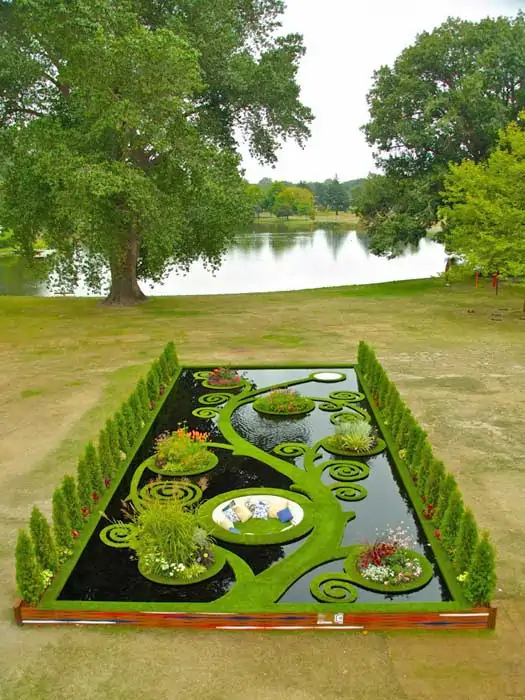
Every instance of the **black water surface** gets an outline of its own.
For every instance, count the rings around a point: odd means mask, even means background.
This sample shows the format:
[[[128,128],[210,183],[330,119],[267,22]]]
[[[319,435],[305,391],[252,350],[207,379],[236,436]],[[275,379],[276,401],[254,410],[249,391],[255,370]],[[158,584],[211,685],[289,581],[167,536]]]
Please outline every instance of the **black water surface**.
[[[234,573],[229,565],[208,581],[185,586],[170,586],[153,583],[139,574],[132,549],[107,547],[98,535],[108,522],[102,518],[59,596],[60,600],[86,600],[156,602],[210,602],[223,596],[234,583]],[[429,547],[415,517],[413,508],[387,452],[364,460],[370,467],[370,476],[359,483],[367,489],[368,497],[360,502],[339,502],[343,510],[355,511],[357,517],[346,526],[343,544],[357,544],[373,539],[389,525],[396,526],[401,522],[416,543],[414,549],[425,554],[434,565],[435,576],[427,586],[418,592],[393,596],[359,590],[359,602],[412,601],[435,601],[450,600],[450,595]],[[154,439],[162,432],[175,429],[181,424],[210,434],[210,441],[225,443],[215,418],[205,419],[193,416],[191,411],[199,406],[198,397],[209,392],[193,375],[194,370],[184,370],[141,446],[106,510],[107,516],[113,520],[121,519],[121,501],[128,496],[131,479],[136,468],[153,453]],[[239,434],[267,453],[280,442],[303,442],[310,446],[333,431],[329,413],[318,409],[304,417],[287,420],[262,417],[247,404],[233,413],[232,424]],[[212,448],[219,457],[219,466],[205,475],[208,482],[203,501],[235,489],[264,487],[288,490],[292,481],[257,459],[232,454],[230,449]],[[243,558],[257,575],[300,547],[304,541],[300,540],[282,545],[251,546],[220,543],[226,548]],[[243,372],[255,388],[267,387],[296,378],[302,378],[319,369],[248,369]],[[299,386],[297,390],[306,395],[325,398],[333,391],[359,391],[357,378],[352,368],[329,369],[347,374],[346,380],[338,383],[309,382]],[[342,572],[342,562],[333,562],[305,574],[290,587],[279,603],[313,603],[309,588],[310,579],[322,571]],[[141,485],[157,475],[146,471],[142,479]],[[326,470],[323,475],[323,482],[330,485],[333,481]],[[302,468],[302,457],[287,460]],[[335,459],[326,453],[324,459]]]

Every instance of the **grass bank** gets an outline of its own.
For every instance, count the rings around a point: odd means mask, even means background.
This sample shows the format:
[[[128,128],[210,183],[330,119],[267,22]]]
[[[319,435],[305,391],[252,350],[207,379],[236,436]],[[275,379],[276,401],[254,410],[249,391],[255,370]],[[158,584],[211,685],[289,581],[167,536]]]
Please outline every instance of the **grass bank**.
[[[521,651],[525,643],[525,551],[521,545],[525,527],[523,439],[525,404],[525,320],[521,320],[523,289],[504,286],[497,298],[487,281],[476,291],[470,282],[445,287],[441,280],[419,280],[389,284],[252,295],[156,298],[139,307],[119,310],[99,306],[97,300],[0,297],[0,429],[2,437],[0,456],[0,573],[1,577],[0,696],[3,700],[87,700],[103,698],[134,700],[151,697],[220,700],[224,698],[267,700],[281,698],[346,700],[350,694],[363,699],[431,700],[448,696],[457,700],[497,700],[525,698],[525,675]],[[355,360],[357,343],[362,337],[374,345],[388,372],[431,437],[436,453],[456,475],[462,492],[481,526],[489,528],[498,549],[498,629],[494,635],[422,634],[317,635],[208,633],[204,634],[74,628],[22,630],[12,625],[10,608],[15,597],[13,555],[17,529],[25,525],[34,502],[49,515],[52,490],[65,472],[74,470],[79,450],[99,429],[169,339],[175,340],[182,361],[197,363],[341,362]],[[495,310],[502,320],[492,321]]]

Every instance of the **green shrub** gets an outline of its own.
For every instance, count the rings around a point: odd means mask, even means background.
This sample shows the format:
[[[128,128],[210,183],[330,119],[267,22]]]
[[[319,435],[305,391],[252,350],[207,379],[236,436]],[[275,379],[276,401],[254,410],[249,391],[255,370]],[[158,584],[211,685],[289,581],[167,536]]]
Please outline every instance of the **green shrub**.
[[[395,440],[397,445],[399,449],[406,449],[406,446],[408,438],[408,434],[413,422],[411,412],[406,406],[401,416],[401,419],[397,425],[395,436]]]
[[[72,542],[72,529],[68,513],[66,502],[61,487],[54,490],[52,504],[53,526],[55,540],[58,547],[64,549],[69,549]]]
[[[27,604],[33,605],[37,604],[43,592],[44,588],[41,568],[37,560],[34,546],[32,541],[28,534],[23,530],[19,530],[15,555],[17,588],[20,596]]]
[[[146,380],[148,395],[151,403],[157,401],[159,394],[160,388],[160,384],[158,376],[156,371],[152,367],[148,373]]]
[[[50,526],[47,520],[38,508],[34,505],[30,518],[29,525],[37,560],[42,569],[53,571],[57,568],[57,553]]]
[[[456,542],[454,559],[454,563],[460,574],[469,570],[471,564],[478,539],[478,532],[476,523],[472,511],[467,507],[463,513],[461,520]]]
[[[405,461],[411,468],[414,456],[420,443],[422,445],[426,437],[424,432],[414,419],[414,425],[407,437],[405,451]]]
[[[417,482],[419,493],[424,496],[426,483],[433,460],[434,460],[431,447],[428,442],[425,441],[422,448],[419,464],[417,471]]]
[[[122,416],[126,432],[129,448],[128,451],[129,452],[135,441],[137,433],[136,424],[133,412],[128,402],[125,402],[122,406],[120,412]]]
[[[372,448],[375,442],[375,437],[372,432],[372,427],[369,422],[361,418],[357,418],[353,420],[335,423],[335,434],[332,439],[334,446],[344,450],[355,452],[365,452]]]
[[[143,418],[143,412],[141,402],[138,394],[138,390],[135,390],[131,395],[129,400],[130,406],[133,412],[135,418],[136,424],[138,427],[137,432],[140,433],[145,422]]]
[[[428,504],[432,504],[436,509],[438,501],[441,485],[445,478],[445,468],[442,461],[433,459],[425,485],[425,495]]]
[[[461,497],[457,490],[451,494],[448,505],[441,524],[441,540],[444,547],[450,556],[454,555],[457,537],[463,512],[463,505]]]
[[[164,351],[170,370],[170,378],[174,375],[179,363],[174,343],[171,340],[166,346]]]
[[[128,427],[122,410],[115,415],[115,422],[118,433],[119,439],[119,451],[127,455],[132,447],[129,442],[128,433]]]
[[[455,478],[451,473],[447,473],[440,483],[440,490],[435,512],[434,521],[438,528],[441,524],[452,493],[457,490],[457,484]]]
[[[474,605],[479,606],[485,606],[489,605],[494,593],[496,585],[495,560],[495,554],[494,549],[488,538],[488,534],[484,532],[481,539],[476,546],[470,569],[466,580],[465,591],[466,598]]]
[[[170,382],[171,376],[170,368],[168,362],[164,353],[162,353],[159,359],[159,369],[163,383],[166,385]]]
[[[119,431],[116,421],[110,418],[106,421],[105,430],[107,434],[110,448],[115,469],[118,469],[121,459],[121,451]]]
[[[105,478],[112,478],[116,470],[116,465],[113,452],[110,446],[110,440],[106,429],[102,429],[99,434],[98,451],[98,455],[102,476]]]
[[[104,486],[104,481],[101,468],[96,449],[90,440],[86,447],[84,460],[85,458],[86,467],[89,472],[92,494],[95,493],[99,495],[103,492]]]
[[[307,397],[303,396],[297,391],[290,389],[284,388],[271,391],[266,395],[261,397],[256,400],[256,409],[260,408],[260,410],[277,413],[285,413],[296,412],[312,408],[312,401]]]
[[[84,456],[78,459],[77,470],[77,478],[78,496],[81,508],[86,508],[91,511],[93,504],[93,496],[92,475]]]
[[[126,402],[125,404],[129,409],[126,409],[127,413],[127,418],[130,422],[132,430],[132,437],[131,444],[135,444],[134,443],[142,428],[140,415],[140,411],[136,412],[138,407],[136,402],[134,406],[133,393]]]
[[[390,424],[394,413],[394,409],[398,399],[398,393],[396,388],[394,384],[390,383],[385,399],[381,407],[381,411],[383,418],[387,424]]]
[[[71,528],[78,531],[82,528],[83,522],[81,512],[81,508],[77,491],[77,487],[74,477],[70,475],[65,475],[62,482],[62,490]]]
[[[140,407],[140,412],[142,421],[146,422],[149,420],[150,410],[150,401],[146,384],[144,379],[140,379],[137,386],[137,393],[139,401]]]
[[[214,458],[213,454],[205,447],[208,434],[194,430],[190,431],[186,428],[181,427],[176,431],[161,434],[155,441],[155,463],[157,467],[168,466],[171,471],[177,471],[177,467],[182,472],[210,464]]]

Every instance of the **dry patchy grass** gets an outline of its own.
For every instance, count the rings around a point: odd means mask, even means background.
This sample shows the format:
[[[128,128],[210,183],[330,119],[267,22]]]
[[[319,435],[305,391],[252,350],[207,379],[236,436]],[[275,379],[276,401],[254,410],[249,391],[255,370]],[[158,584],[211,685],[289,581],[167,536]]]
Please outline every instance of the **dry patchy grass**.
[[[521,291],[508,288],[496,299],[488,287],[476,291],[460,284],[447,288],[439,281],[273,294],[220,297],[157,298],[139,308],[118,310],[99,307],[94,300],[0,299],[0,358],[4,371],[0,379],[0,465],[1,582],[0,699],[5,700],[136,699],[153,697],[213,700],[238,699],[342,700],[347,698],[431,700],[439,698],[498,700],[525,698],[525,673],[519,655],[525,644],[525,554],[521,544],[525,525],[522,420],[525,409],[525,321],[520,319]],[[98,431],[168,340],[175,339],[182,361],[197,363],[337,362],[354,360],[360,337],[372,343],[406,399],[431,436],[437,454],[457,476],[462,491],[482,526],[489,528],[498,548],[498,630],[493,634],[410,633],[357,635],[329,634],[180,633],[150,630],[50,629],[19,629],[12,623],[10,608],[15,598],[13,560],[16,530],[26,524],[31,505],[36,503],[49,514],[52,490],[65,472],[74,470],[79,449]],[[490,321],[492,309],[506,306],[501,322]]]

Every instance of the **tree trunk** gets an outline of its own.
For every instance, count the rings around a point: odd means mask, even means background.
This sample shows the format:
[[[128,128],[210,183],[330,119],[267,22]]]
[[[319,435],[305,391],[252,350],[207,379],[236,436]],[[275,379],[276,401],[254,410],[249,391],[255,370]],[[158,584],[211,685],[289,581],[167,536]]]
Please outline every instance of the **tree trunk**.
[[[111,288],[108,296],[104,301],[104,305],[133,305],[147,300],[147,298],[141,290],[138,284],[137,277],[137,264],[140,247],[139,237],[135,234],[131,234],[128,240],[119,255],[115,256],[110,265],[111,273]]]

